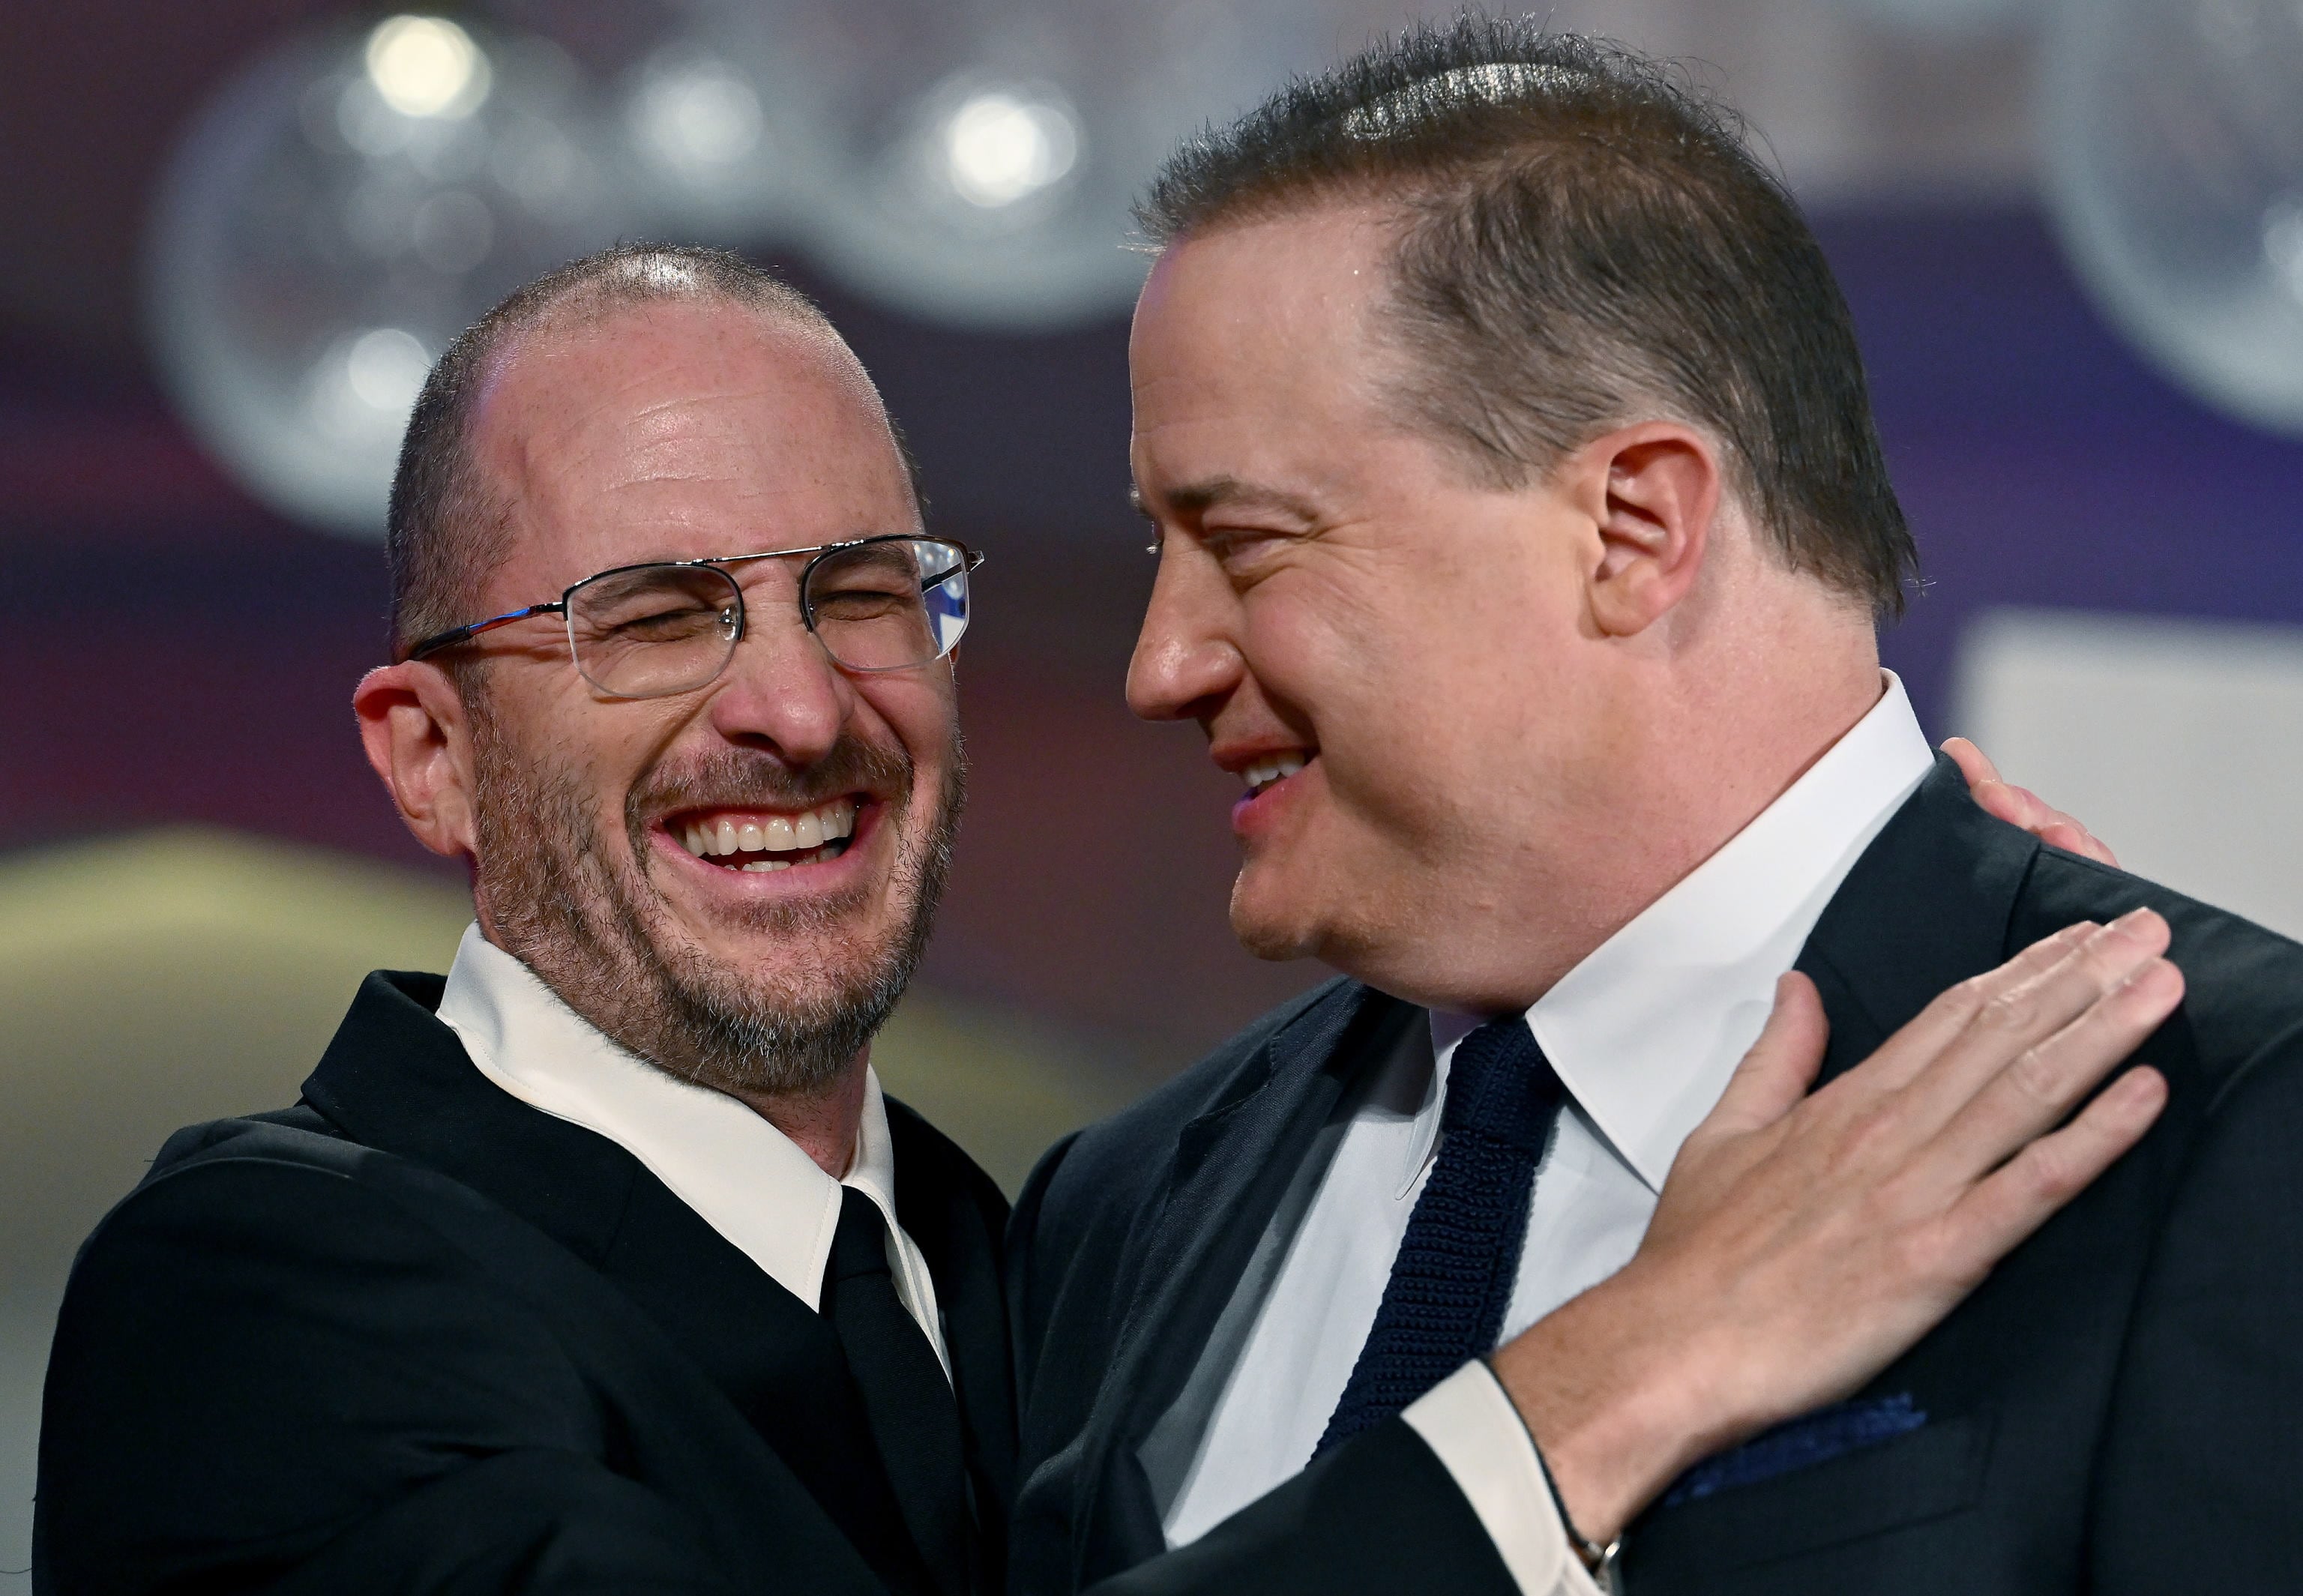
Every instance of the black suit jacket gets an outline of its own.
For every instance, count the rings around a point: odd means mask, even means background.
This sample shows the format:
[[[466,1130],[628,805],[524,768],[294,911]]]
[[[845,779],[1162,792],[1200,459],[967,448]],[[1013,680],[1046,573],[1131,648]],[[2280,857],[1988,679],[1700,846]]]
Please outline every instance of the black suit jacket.
[[[2137,1055],[2166,1073],[2172,1101],[2143,1144],[2009,1257],[1957,1312],[1845,1407],[1717,1459],[1643,1515],[1627,1533],[1624,1580],[1632,1592],[2105,1593],[2303,1590],[2303,948],[2224,913],[2055,849],[1981,815],[1945,760],[1860,858],[1811,935],[1798,965],[1818,982],[1833,1026],[1825,1078],[1857,1064],[1942,991],[2066,925],[2150,904],[2170,918],[2188,998]],[[1014,1553],[1018,1569],[1106,1573],[1158,1550],[1159,1527],[1136,1450],[1191,1372],[1295,1166],[1340,1094],[1420,1012],[1351,983],[1334,982],[1277,1013],[1135,1109],[1058,1147],[1033,1175],[1011,1228],[1011,1286],[1024,1439]]]
[[[438,976],[378,974],[367,982],[295,1109],[181,1131],[81,1250],[61,1313],[46,1386],[35,1526],[35,1589],[45,1595],[256,1592],[333,1596],[373,1592],[776,1592],[851,1596],[931,1592],[834,1333],[612,1142],[519,1102],[485,1080],[436,1017]],[[1353,1447],[1184,1552],[1135,1567],[1112,1593],[1396,1590],[1399,1477],[1438,1493],[1437,1521],[1500,1576],[1471,1510],[1419,1441]],[[1006,1204],[989,1178],[914,1113],[890,1102],[898,1216],[936,1279],[981,1533],[983,1590],[1001,1586],[1016,1448],[1012,1366],[999,1268]]]
[[[372,975],[293,1110],[181,1131],[81,1250],[63,1308],[47,1380],[36,1520],[36,1585],[54,1592],[283,1588],[319,1591],[607,1590],[927,1592],[934,1586],[907,1532],[836,1337],[820,1316],[774,1282],[614,1143],[513,1100],[482,1077],[436,1018],[437,976]],[[994,1583],[1012,1475],[1013,1400],[997,1250],[1007,1204],[987,1176],[915,1115],[890,1102],[898,1215],[934,1275]]]

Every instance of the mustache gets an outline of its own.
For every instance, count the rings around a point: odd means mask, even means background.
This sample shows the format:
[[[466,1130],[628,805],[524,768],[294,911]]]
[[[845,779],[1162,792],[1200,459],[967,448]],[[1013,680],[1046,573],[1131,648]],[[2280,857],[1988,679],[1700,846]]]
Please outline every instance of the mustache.
[[[626,822],[637,840],[654,818],[683,810],[705,807],[806,809],[857,791],[888,800],[907,799],[915,781],[915,763],[903,751],[872,745],[856,738],[844,738],[821,759],[799,771],[761,749],[720,748],[654,770],[627,796]]]

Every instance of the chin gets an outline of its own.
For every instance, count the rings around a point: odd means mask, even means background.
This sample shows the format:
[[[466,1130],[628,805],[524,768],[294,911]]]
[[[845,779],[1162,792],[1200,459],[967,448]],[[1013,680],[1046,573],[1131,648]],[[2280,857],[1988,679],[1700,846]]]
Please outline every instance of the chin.
[[[1262,960],[1284,962],[1312,956],[1322,940],[1305,904],[1288,901],[1286,891],[1274,890],[1276,883],[1253,879],[1258,874],[1252,866],[1236,880],[1229,909],[1230,925],[1236,939],[1250,954]]]

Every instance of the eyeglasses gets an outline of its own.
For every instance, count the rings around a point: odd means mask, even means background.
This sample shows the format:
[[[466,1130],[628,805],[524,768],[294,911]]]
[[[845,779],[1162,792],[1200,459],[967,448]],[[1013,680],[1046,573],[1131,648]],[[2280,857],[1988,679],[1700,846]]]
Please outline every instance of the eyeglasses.
[[[715,680],[747,630],[744,591],[728,569],[763,560],[806,558],[797,586],[801,620],[836,665],[849,672],[872,673],[917,668],[944,657],[957,644],[969,621],[969,578],[985,554],[949,539],[889,536],[730,557],[630,565],[597,573],[567,588],[561,597],[439,633],[413,644],[403,658],[418,661],[485,632],[532,616],[562,614],[573,663],[584,680],[609,697],[647,698],[693,690]]]

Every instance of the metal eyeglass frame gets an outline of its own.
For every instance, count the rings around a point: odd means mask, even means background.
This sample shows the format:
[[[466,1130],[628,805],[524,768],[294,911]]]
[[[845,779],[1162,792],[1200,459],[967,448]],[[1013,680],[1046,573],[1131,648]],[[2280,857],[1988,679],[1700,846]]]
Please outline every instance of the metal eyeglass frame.
[[[575,593],[594,582],[637,570],[657,569],[725,568],[764,560],[809,557],[796,586],[803,625],[841,670],[863,674],[917,668],[947,656],[958,639],[928,659],[906,666],[856,667],[840,663],[822,641],[806,598],[810,574],[826,557],[872,545],[902,542],[942,544],[959,552],[961,574],[971,574],[984,562],[986,553],[949,536],[888,533],[864,538],[733,556],[637,562],[595,572],[569,586],[560,597],[432,635],[410,646],[401,656],[402,663],[418,661],[494,629],[539,615],[557,613],[562,617],[571,664],[582,674],[569,606]],[[736,587],[737,628],[728,657],[745,637],[748,625],[748,610],[740,583]],[[724,658],[718,671],[700,683],[671,692],[691,691],[713,680],[727,665]]]

